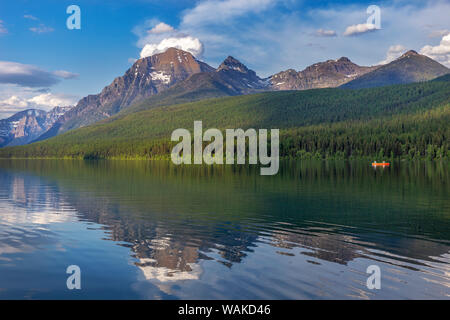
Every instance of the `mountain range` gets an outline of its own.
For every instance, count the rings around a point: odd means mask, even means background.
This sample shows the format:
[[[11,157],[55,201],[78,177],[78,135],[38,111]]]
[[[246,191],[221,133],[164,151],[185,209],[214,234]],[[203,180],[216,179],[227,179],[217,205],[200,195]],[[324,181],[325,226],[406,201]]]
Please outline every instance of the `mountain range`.
[[[345,57],[314,64],[301,71],[290,69],[278,73],[266,78],[261,78],[252,70],[230,55],[216,69],[198,60],[191,53],[171,47],[167,51],[137,60],[123,75],[115,79],[98,94],[82,98],[77,105],[59,116],[49,125],[48,121],[41,127],[43,115],[38,114],[37,119],[25,121],[25,128],[29,122],[31,128],[22,130],[30,133],[23,140],[21,133],[12,133],[13,127],[5,125],[0,133],[0,146],[26,143],[47,139],[70,130],[86,126],[105,119],[114,120],[116,114],[120,116],[160,106],[165,106],[210,98],[250,94],[267,91],[301,90],[338,87],[356,89],[430,80],[450,72],[449,69],[435,61],[412,50],[407,52],[397,59],[385,65],[377,66],[359,66]],[[14,142],[1,136],[2,131],[5,136],[14,136]],[[4,119],[0,124],[7,120],[11,123],[18,120]]]
[[[46,140],[24,146],[0,148],[0,158],[21,158],[25,157],[95,159],[170,159],[171,150],[176,143],[171,141],[171,133],[178,128],[192,129],[195,120],[202,120],[204,128],[216,128],[223,131],[228,128],[257,129],[279,128],[280,132],[280,156],[297,159],[314,158],[320,159],[333,158],[353,158],[370,157],[374,159],[400,158],[407,159],[450,159],[450,125],[450,73],[434,80],[416,83],[395,85],[373,88],[349,90],[337,88],[328,88],[309,90],[274,91],[228,97],[215,98],[158,107],[142,102],[141,109],[127,114],[122,112],[103,121],[67,132]]]
[[[307,67],[307,68],[302,71],[296,72],[295,70],[291,69],[278,73],[270,77],[271,88],[275,90],[302,90],[318,88],[337,87],[370,72],[378,68],[378,66],[368,67],[360,66],[352,62],[346,57],[341,57],[340,59],[317,63]]]
[[[0,120],[0,147],[26,144],[31,142],[49,130],[65,112],[69,111],[73,107],[69,106],[61,107],[57,106],[48,112],[36,109],[30,109],[19,112],[8,118]]]

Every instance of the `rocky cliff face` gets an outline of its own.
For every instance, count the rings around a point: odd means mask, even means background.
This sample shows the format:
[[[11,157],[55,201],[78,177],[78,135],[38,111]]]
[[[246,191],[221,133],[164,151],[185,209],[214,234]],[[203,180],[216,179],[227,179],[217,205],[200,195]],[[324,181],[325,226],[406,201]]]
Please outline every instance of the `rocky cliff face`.
[[[241,94],[250,93],[256,90],[266,89],[268,86],[268,82],[258,77],[254,71],[247,68],[246,66],[236,59],[230,56],[228,56],[216,70],[217,74],[235,91]]]
[[[58,128],[56,131],[59,133],[82,126],[88,125],[111,116],[135,102],[142,100],[163,91],[177,83],[184,80],[194,74],[202,72],[213,72],[216,70],[205,63],[198,60],[190,53],[174,48],[170,48],[165,52],[137,60],[130,69],[127,70],[123,76],[118,77],[109,85],[104,88],[99,94],[87,96],[79,101],[75,108],[63,116],[57,124]]]
[[[72,107],[56,107],[48,112],[46,112],[41,110],[31,109],[20,112],[6,119],[0,120],[0,147],[26,144],[34,140],[50,128],[64,113],[68,111]]]
[[[280,72],[270,77],[270,85],[272,90],[301,90],[318,88],[337,87],[371,71],[375,70],[378,67],[366,67],[355,64],[345,57],[343,57],[337,60],[331,60],[314,64],[301,71],[298,72],[292,69]]]

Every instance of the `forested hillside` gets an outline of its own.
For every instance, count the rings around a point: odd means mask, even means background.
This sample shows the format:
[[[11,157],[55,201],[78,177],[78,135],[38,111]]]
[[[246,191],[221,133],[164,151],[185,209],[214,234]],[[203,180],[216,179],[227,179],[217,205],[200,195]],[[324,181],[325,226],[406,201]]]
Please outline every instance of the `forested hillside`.
[[[450,84],[448,75],[436,81],[376,88],[354,90],[332,89],[274,92],[206,100],[196,102],[146,110],[143,104],[138,108],[142,111],[116,117],[106,122],[74,130],[48,140],[25,146],[0,149],[0,157],[65,157],[90,158],[169,158],[172,144],[169,140],[172,131],[179,128],[193,129],[193,120],[202,120],[204,129],[211,128],[225,129],[230,128],[281,128],[281,156],[301,158],[308,157],[369,157],[436,158],[449,157]]]

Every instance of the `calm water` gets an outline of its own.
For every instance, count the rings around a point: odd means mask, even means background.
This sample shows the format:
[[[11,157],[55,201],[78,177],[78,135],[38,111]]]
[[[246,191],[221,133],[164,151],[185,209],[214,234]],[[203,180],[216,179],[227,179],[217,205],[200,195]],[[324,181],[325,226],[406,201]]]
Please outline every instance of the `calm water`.
[[[283,163],[277,176],[260,176],[257,167],[176,167],[164,162],[124,161],[103,161],[0,160],[0,298],[39,299],[53,298],[180,299],[399,299],[407,298],[450,299],[450,208],[449,163],[398,163],[387,169],[375,170],[364,162],[307,162]],[[82,273],[82,290],[68,290],[66,286],[66,267],[78,264]],[[366,267],[376,264],[381,268],[381,290],[369,290],[366,286]]]

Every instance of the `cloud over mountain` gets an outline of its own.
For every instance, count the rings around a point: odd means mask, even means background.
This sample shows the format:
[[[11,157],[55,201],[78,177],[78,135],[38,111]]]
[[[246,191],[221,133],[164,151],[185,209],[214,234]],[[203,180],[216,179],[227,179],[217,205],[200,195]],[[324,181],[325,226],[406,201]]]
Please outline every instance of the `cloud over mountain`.
[[[450,67],[450,32],[447,32],[449,33],[444,36],[443,36],[441,40],[439,45],[435,46],[427,45],[423,47],[420,51],[420,53],[440,62],[448,67]]]
[[[197,57],[201,56],[203,52],[203,45],[199,39],[188,36],[183,37],[172,37],[163,39],[159,43],[155,44],[146,44],[142,50],[141,49],[140,58],[148,57],[149,56],[166,51],[167,49],[172,47],[180,49],[189,52]]]
[[[166,51],[168,48],[172,47],[187,51],[199,58],[203,54],[204,48],[203,44],[199,39],[188,34],[180,31],[165,23],[152,19],[147,21],[142,25],[135,27],[133,31],[138,37],[137,47],[141,47],[140,58],[142,58]]]
[[[63,106],[74,105],[78,97],[60,93],[48,93],[50,92],[36,95],[30,95],[24,94],[12,95],[4,99],[0,99],[0,119],[8,117],[18,112],[28,109],[38,109],[42,110],[47,111],[57,106]]]
[[[386,64],[394,60],[399,57],[405,52],[407,51],[407,48],[405,46],[401,45],[392,45],[394,46],[390,46],[386,55],[386,58],[382,61],[381,61],[377,64]]]

